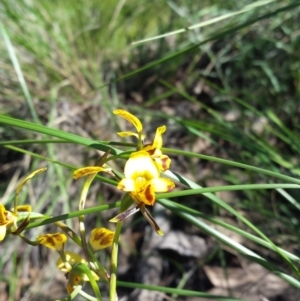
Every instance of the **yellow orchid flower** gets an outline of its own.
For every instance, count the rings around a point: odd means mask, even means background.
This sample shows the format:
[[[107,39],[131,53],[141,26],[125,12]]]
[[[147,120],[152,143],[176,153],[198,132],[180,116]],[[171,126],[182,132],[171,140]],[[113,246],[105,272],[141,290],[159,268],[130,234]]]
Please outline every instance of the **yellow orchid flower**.
[[[71,267],[75,265],[77,263],[83,263],[87,265],[88,264],[87,261],[78,254],[71,251],[66,251],[64,252],[66,260],[69,264],[68,266]],[[66,266],[61,257],[57,260],[57,261],[56,265],[59,270],[63,272],[67,273],[71,271],[71,269],[67,267]],[[99,280],[100,279],[98,275],[92,271],[93,277],[94,275],[95,280]],[[89,281],[87,277],[86,278],[85,276],[84,281]]]
[[[0,242],[4,239],[6,235],[7,229],[12,228],[12,231],[16,231],[18,228],[17,224],[18,218],[18,212],[31,212],[31,206],[29,205],[21,205],[16,207],[16,211],[15,213],[13,208],[12,211],[6,210],[4,206],[0,203]]]
[[[25,212],[31,212],[31,206],[29,205],[17,205],[18,199],[19,194],[22,188],[26,183],[28,181],[34,177],[36,175],[46,170],[48,168],[42,168],[33,172],[24,178],[21,182],[17,187],[15,193],[14,208],[10,211],[5,209],[4,204],[0,204],[0,242],[4,239],[6,235],[7,229],[12,228],[11,231],[12,234],[20,234],[24,229],[28,223],[29,220],[29,214],[27,218],[28,220],[22,225],[18,228],[17,224],[18,220],[18,213]]]
[[[86,274],[81,274],[73,273],[72,275],[72,268],[78,263],[82,263],[86,265],[88,265],[87,261],[78,254],[70,251],[65,251],[64,253],[66,261],[67,261],[67,266],[64,262],[61,257],[57,260],[56,266],[60,271],[65,272],[68,278],[67,289],[68,293],[71,294],[73,290],[73,286],[82,284],[84,282],[89,281],[89,279]],[[93,271],[91,271],[92,274],[95,280],[97,281],[100,279],[98,275]]]
[[[155,201],[155,192],[166,192],[171,190],[176,186],[171,180],[164,178],[160,178],[160,172],[158,167],[151,158],[148,152],[142,150],[137,152],[132,153],[125,165],[124,173],[125,177],[118,184],[117,188],[124,191],[131,192],[134,198],[147,205],[154,205]]]
[[[16,224],[17,219],[17,215],[13,212],[7,211],[3,205],[1,203],[0,205],[0,241],[1,241],[5,238],[6,234],[8,228],[15,224]]]
[[[38,243],[43,245],[51,249],[59,251],[59,252],[63,250],[64,245],[67,240],[67,236],[65,234],[58,232],[59,233],[47,234],[38,236],[36,240],[37,240]]]
[[[114,232],[108,229],[104,228],[96,228],[92,230],[89,242],[92,247],[94,251],[97,251],[108,247],[112,245],[114,237]]]

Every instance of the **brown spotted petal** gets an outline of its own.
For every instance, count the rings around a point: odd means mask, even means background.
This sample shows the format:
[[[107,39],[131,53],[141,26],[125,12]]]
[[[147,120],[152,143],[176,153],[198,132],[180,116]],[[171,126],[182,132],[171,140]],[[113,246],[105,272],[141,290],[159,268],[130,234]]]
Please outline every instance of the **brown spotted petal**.
[[[97,251],[108,247],[112,245],[114,237],[114,232],[108,229],[104,228],[96,228],[92,230],[89,242],[92,247],[94,251]]]
[[[36,239],[38,243],[43,245],[51,249],[59,251],[63,250],[64,245],[67,240],[67,238],[65,234],[58,232],[59,233],[41,235],[36,238],[38,239]]]
[[[89,167],[85,167],[75,170],[73,176],[73,177],[75,180],[80,178],[91,174],[95,174],[99,172],[107,172],[111,171],[109,169],[98,166],[87,166]]]

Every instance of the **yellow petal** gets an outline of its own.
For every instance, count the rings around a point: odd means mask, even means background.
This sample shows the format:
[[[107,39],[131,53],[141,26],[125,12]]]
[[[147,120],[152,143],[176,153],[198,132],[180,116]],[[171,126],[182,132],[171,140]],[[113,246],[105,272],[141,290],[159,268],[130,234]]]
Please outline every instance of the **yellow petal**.
[[[45,171],[48,168],[43,168],[39,169],[33,172],[24,179],[22,181],[18,186],[16,189],[16,195],[18,195],[21,189],[27,181],[34,177],[36,175],[40,173]]]
[[[112,245],[114,237],[114,232],[108,229],[104,228],[96,228],[92,230],[89,242],[95,252],[96,251],[102,249],[103,249]]]
[[[17,212],[31,212],[32,210],[32,209],[31,205],[20,205],[18,206],[17,207]]]
[[[130,122],[136,129],[139,134],[141,132],[143,128],[142,124],[139,119],[132,114],[126,111],[121,109],[116,109],[118,110],[114,110],[113,113],[120,116]]]
[[[56,251],[60,251],[62,250],[64,245],[67,240],[67,238],[65,234],[61,233],[57,232],[59,233],[49,234],[38,236],[37,239],[36,239],[38,243],[43,245],[51,249],[58,250]]]
[[[134,191],[135,189],[134,181],[132,179],[128,179],[124,178],[118,183],[117,188],[123,191]]]
[[[124,172],[126,178],[136,179],[138,177],[145,177],[148,181],[152,178],[159,177],[159,171],[156,165],[153,161],[150,156],[147,152],[142,150],[137,152],[132,153],[125,165]]]
[[[154,186],[149,184],[150,185],[146,185],[142,191],[138,193],[138,196],[141,202],[142,201],[144,204],[148,205],[153,206],[155,202],[155,193]]]
[[[117,134],[121,137],[123,137],[134,136],[138,138],[139,137],[138,134],[130,131],[127,131],[123,132],[117,132]]]
[[[151,183],[154,187],[155,192],[166,192],[172,190],[175,186],[175,185],[171,180],[164,178],[156,178],[152,180],[151,179]]]
[[[6,224],[7,222],[7,212],[4,206],[2,206],[4,205],[0,203],[0,225]]]
[[[10,211],[7,211],[4,206],[0,203],[0,226],[1,226],[5,225],[6,227],[14,223],[14,220],[15,222],[17,218],[16,214]]]
[[[130,131],[125,131],[127,132],[117,132],[117,134],[121,137],[125,137],[134,136],[138,139],[139,139],[139,135],[138,134]],[[145,135],[143,134],[140,135],[141,136],[141,140],[144,140],[145,139]]]
[[[169,169],[170,168],[171,160],[167,155],[162,155],[158,157],[153,158],[161,171],[165,171]]]
[[[96,166],[88,166],[90,167],[85,167],[75,170],[73,174],[73,178],[76,179],[92,174],[100,172],[106,172],[109,170],[102,167]]]
[[[158,127],[156,131],[155,137],[152,145],[153,147],[153,148],[157,149],[161,149],[163,142],[162,138],[162,134],[166,131],[166,126],[160,126],[162,127]]]
[[[5,238],[6,234],[6,225],[1,225],[0,228],[0,241],[1,241]]]

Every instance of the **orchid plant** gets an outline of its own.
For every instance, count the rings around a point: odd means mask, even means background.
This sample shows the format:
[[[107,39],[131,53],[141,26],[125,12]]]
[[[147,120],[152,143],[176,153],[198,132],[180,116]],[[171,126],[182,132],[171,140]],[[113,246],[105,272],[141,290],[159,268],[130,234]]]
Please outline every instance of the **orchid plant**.
[[[99,284],[107,285],[110,301],[118,301],[117,289],[118,247],[121,240],[121,235],[123,221],[134,214],[141,213],[158,235],[163,236],[163,232],[148,209],[155,205],[157,199],[165,207],[197,227],[238,252],[252,258],[293,286],[300,288],[300,282],[295,278],[288,275],[277,267],[249,249],[210,227],[198,217],[207,219],[225,227],[226,224],[179,203],[169,201],[169,198],[197,194],[202,194],[212,202],[225,209],[247,226],[256,236],[230,225],[229,229],[277,253],[299,278],[300,272],[296,264],[300,259],[294,255],[277,246],[262,232],[238,211],[215,195],[215,191],[253,189],[299,189],[299,180],[288,176],[251,166],[218,158],[219,162],[273,176],[292,183],[278,183],[235,185],[203,188],[197,184],[169,170],[171,165],[171,159],[162,151],[167,150],[172,153],[207,159],[207,156],[191,153],[184,151],[163,148],[163,135],[166,130],[166,126],[161,126],[156,129],[153,141],[145,144],[145,136],[142,123],[136,116],[124,110],[119,109],[114,111],[116,115],[128,121],[135,130],[119,132],[121,138],[134,137],[137,143],[116,142],[122,146],[131,147],[121,151],[102,143],[104,153],[95,165],[82,167],[74,171],[73,176],[74,180],[85,178],[78,201],[78,211],[66,213],[68,218],[77,218],[78,226],[76,231],[63,222],[66,216],[49,216],[32,210],[31,205],[19,205],[19,195],[22,188],[29,180],[41,173],[46,171],[46,167],[36,170],[22,180],[16,189],[13,208],[8,209],[6,204],[0,204],[0,241],[4,241],[7,234],[19,237],[30,245],[45,247],[57,253],[58,259],[56,265],[58,270],[66,275],[66,293],[67,297],[59,300],[72,300],[79,295],[86,300],[94,301],[103,299]],[[90,187],[99,172],[104,183],[113,183],[123,194],[120,202],[104,205],[106,209],[93,208],[86,208],[86,200]],[[110,208],[119,208],[120,212],[110,220],[109,228],[95,227],[87,234],[85,218],[87,214],[104,211]],[[27,237],[26,230],[47,224],[55,224],[58,230],[53,233],[45,233],[38,236],[33,240]],[[107,262],[99,261],[98,253],[108,248],[110,255],[109,270]],[[116,158],[126,160],[120,169],[110,162]],[[175,187],[174,181],[181,183],[187,189],[180,191],[171,192]],[[72,243],[80,247],[78,252],[71,251]],[[87,283],[93,289],[93,294],[88,293],[85,288]],[[193,295],[203,297],[203,293],[193,291]],[[160,287],[160,291],[167,292],[169,288]],[[43,132],[48,134],[48,129],[44,126]],[[212,299],[212,294],[204,294]]]
[[[47,233],[40,235],[33,241],[28,239],[24,234],[28,225],[34,220],[50,218],[48,216],[32,211],[29,205],[18,205],[18,195],[26,182],[41,172],[45,172],[46,168],[39,169],[24,178],[16,190],[14,206],[13,210],[8,210],[0,203],[0,241],[4,240],[7,233],[18,236],[32,246],[40,245],[57,252],[59,256],[57,263],[58,270],[64,272],[67,278],[66,289],[68,296],[65,300],[72,300],[76,295],[80,294],[88,300],[103,300],[97,281],[103,280],[107,282],[109,286],[110,301],[118,300],[116,288],[118,246],[123,220],[140,211],[158,235],[164,234],[146,207],[153,206],[156,200],[156,193],[171,191],[175,186],[174,182],[163,176],[163,172],[170,169],[171,159],[161,151],[163,142],[162,135],[166,130],[165,125],[157,128],[153,142],[148,144],[144,143],[145,136],[143,132],[143,126],[140,120],[132,114],[124,110],[118,109],[113,112],[131,123],[137,131],[118,132],[119,136],[124,137],[133,136],[137,138],[136,148],[131,150],[129,157],[125,163],[123,171],[114,171],[109,165],[110,158],[108,151],[102,156],[96,166],[89,166],[77,169],[73,175],[74,179],[85,177],[85,181],[79,199],[79,211],[84,211],[86,200],[90,185],[99,172],[109,175],[117,180],[117,189],[124,191],[119,214],[109,221],[116,224],[115,230],[100,227],[92,229],[89,240],[86,240],[85,219],[84,214],[78,216],[79,228],[78,234],[61,221],[55,222],[60,231],[55,233]],[[98,260],[95,253],[111,246],[111,269],[109,273]],[[65,249],[69,239],[82,248],[82,254],[72,252]],[[95,296],[88,295],[83,289],[86,282],[89,282],[94,292]]]

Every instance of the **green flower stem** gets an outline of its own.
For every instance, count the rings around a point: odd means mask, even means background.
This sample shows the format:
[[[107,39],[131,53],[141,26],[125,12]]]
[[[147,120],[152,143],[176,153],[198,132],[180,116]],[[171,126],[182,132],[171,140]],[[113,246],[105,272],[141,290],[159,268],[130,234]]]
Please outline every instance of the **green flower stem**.
[[[83,210],[85,206],[87,194],[90,186],[92,182],[97,174],[98,173],[95,173],[88,176],[87,177],[85,181],[81,192],[79,204],[79,210]],[[80,235],[81,237],[82,248],[84,252],[86,258],[89,263],[91,260],[89,255],[88,248],[86,240],[86,236],[84,220],[84,215],[80,215],[79,218]]]
[[[110,274],[111,272],[110,279],[109,297],[109,301],[116,301],[118,300],[116,288],[117,288],[117,276],[118,256],[118,247],[119,239],[123,223],[122,222],[118,222],[116,227],[112,248],[111,261],[111,265]]]
[[[32,241],[30,240],[22,234],[19,234],[19,237],[24,240],[27,244],[34,246],[37,246],[39,243],[36,241]]]
[[[80,235],[81,239],[82,247],[83,250],[87,261],[90,262],[91,260],[90,256],[89,255],[88,246],[86,240],[86,236],[84,220],[84,216],[82,215],[80,216],[79,217],[79,221]]]

